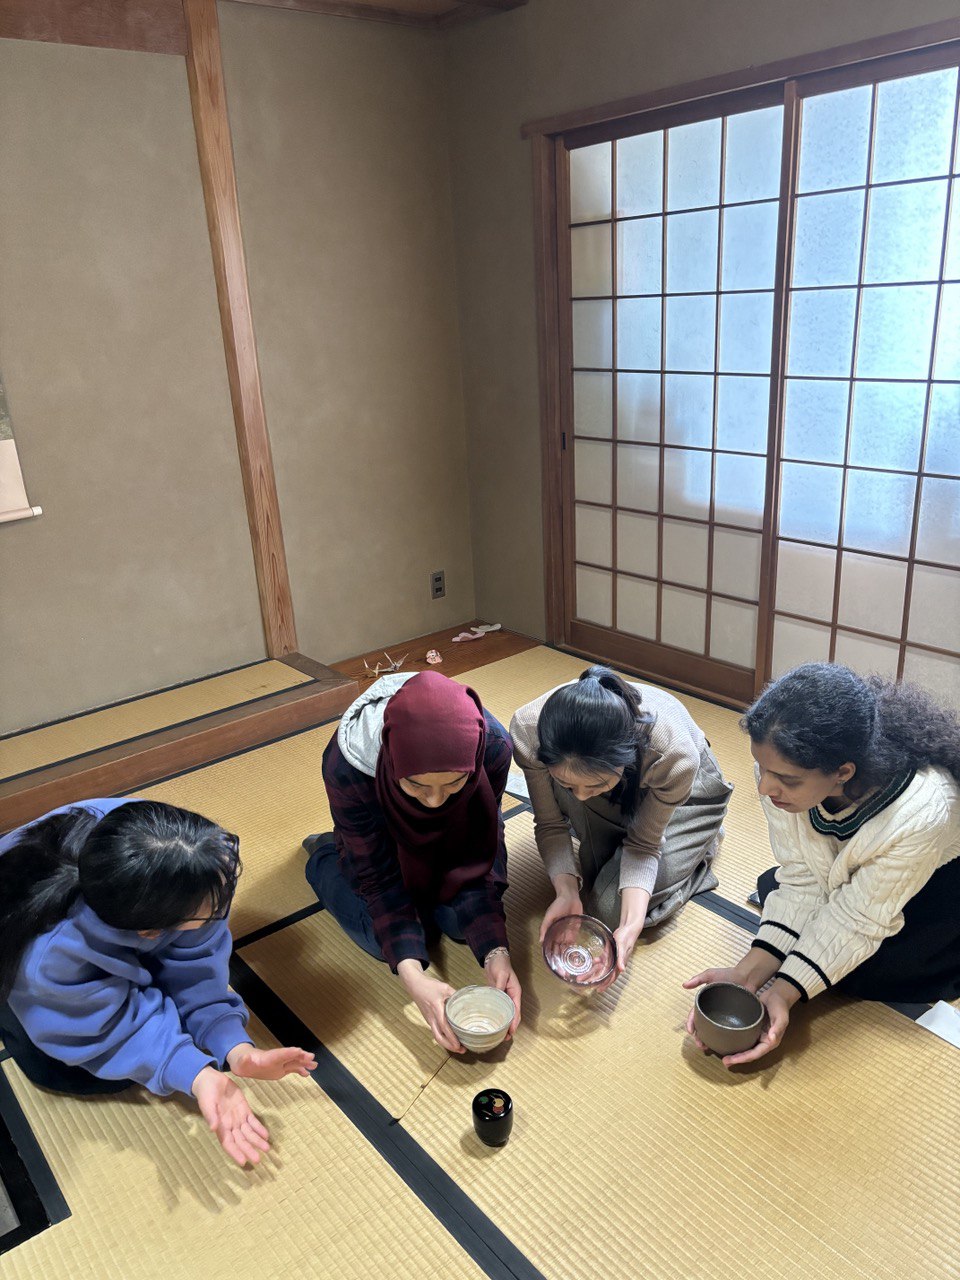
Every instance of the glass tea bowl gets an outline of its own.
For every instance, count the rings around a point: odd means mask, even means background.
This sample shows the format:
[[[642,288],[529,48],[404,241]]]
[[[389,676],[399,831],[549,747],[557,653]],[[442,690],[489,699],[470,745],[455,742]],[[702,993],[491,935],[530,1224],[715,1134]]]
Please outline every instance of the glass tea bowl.
[[[570,985],[582,989],[593,989],[605,981],[614,971],[617,960],[617,947],[613,932],[602,922],[592,916],[564,916],[553,922],[544,936],[543,947],[544,960],[554,974]]]
[[[501,990],[486,986],[473,985],[461,988],[445,1001],[445,1010],[448,1023],[464,1048],[476,1053],[485,1053],[498,1046],[504,1039],[516,1012],[512,998]]]

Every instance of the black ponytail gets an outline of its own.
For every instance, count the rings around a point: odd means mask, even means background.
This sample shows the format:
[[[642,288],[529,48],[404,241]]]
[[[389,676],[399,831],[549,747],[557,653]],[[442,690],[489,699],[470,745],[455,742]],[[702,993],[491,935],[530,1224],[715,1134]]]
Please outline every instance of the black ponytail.
[[[131,801],[116,808],[102,818],[81,807],[53,814],[23,829],[16,843],[0,856],[0,1001],[7,998],[29,943],[65,919],[81,897],[107,925],[122,930],[144,931],[172,928],[202,914],[215,918],[227,914],[240,868],[237,838],[200,815],[154,801]]]
[[[639,691],[613,671],[603,666],[593,666],[582,673],[577,682],[557,689],[545,702],[538,721],[539,761],[549,768],[566,765],[587,776],[598,776],[623,771],[623,785],[618,801],[628,819],[634,814],[639,798],[639,762],[655,722],[655,716],[643,709]]]
[[[882,787],[902,771],[935,766],[946,768],[960,783],[960,724],[955,714],[936,704],[925,691],[911,685],[896,684],[879,676],[861,677],[848,668],[838,664],[812,663],[795,668],[770,685],[739,722],[754,742],[769,743],[786,759],[801,767],[831,774],[847,761],[856,765],[856,773],[844,789],[853,801],[872,788]]]

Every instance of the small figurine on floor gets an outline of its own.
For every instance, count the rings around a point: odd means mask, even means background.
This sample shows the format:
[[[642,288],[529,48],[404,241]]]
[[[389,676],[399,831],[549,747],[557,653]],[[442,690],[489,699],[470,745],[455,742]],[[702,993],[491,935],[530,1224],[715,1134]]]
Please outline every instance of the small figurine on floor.
[[[20,1070],[36,1085],[80,1097],[118,1093],[136,1082],[157,1095],[191,1094],[225,1151],[237,1164],[258,1163],[270,1146],[268,1133],[232,1077],[277,1080],[290,1073],[305,1076],[317,1066],[313,1054],[298,1048],[256,1049],[246,1030],[248,1014],[240,998],[229,989],[228,966],[232,945],[227,919],[240,867],[238,839],[201,815],[158,802],[122,798],[92,800],[58,809],[0,839],[0,1036]]]
[[[375,680],[385,675],[399,671],[409,655],[405,654],[398,660],[393,660],[388,653],[384,651],[385,663],[377,662],[372,669],[364,658],[365,678]]]

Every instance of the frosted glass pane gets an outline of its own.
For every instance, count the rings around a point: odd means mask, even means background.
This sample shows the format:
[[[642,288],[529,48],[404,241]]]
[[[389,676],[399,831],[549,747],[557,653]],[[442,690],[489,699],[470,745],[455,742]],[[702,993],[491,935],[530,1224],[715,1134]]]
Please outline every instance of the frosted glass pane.
[[[654,639],[656,635],[657,601],[657,588],[655,583],[618,576],[617,585],[617,629],[645,638]]]
[[[908,628],[908,635],[910,640],[960,652],[960,572],[920,565],[915,565]]]
[[[768,377],[757,377],[722,376],[718,379],[717,400],[717,448],[765,453],[767,445],[770,388]]]
[[[576,372],[573,376],[574,422],[575,434],[609,438],[612,433],[612,375],[594,372]]]
[[[845,665],[862,674],[876,673],[889,679],[896,679],[899,656],[899,644],[851,634],[840,631],[837,635],[834,661]]]
[[[960,277],[960,185],[955,182],[953,188],[951,200],[952,211],[950,215],[947,250],[944,266],[944,279],[956,280]]]
[[[728,208],[724,210],[723,221],[722,284],[724,290],[766,289],[774,286],[778,210],[778,203],[769,203]]]
[[[666,368],[679,371],[712,371],[714,367],[716,305],[714,297],[669,297],[666,302]]]
[[[618,340],[617,361],[619,368],[656,369],[661,368],[661,300],[657,298],[622,299],[617,302],[618,328]]]
[[[670,211],[717,204],[719,200],[720,154],[721,146],[721,119],[713,119],[673,128],[668,131],[668,162],[667,207]]]
[[[610,223],[580,227],[574,227],[571,231],[571,271],[572,293],[573,297],[592,296],[609,296],[612,291],[611,230]]]
[[[952,68],[881,83],[878,87],[877,112],[872,181],[879,182],[932,176],[949,172],[951,147],[957,86],[957,69]]]
[[[707,526],[665,520],[663,527],[662,575],[665,580],[676,582],[695,587],[706,588],[709,534]]]
[[[618,505],[654,512],[658,510],[660,450],[654,447],[625,445],[618,448]]]
[[[805,461],[842,462],[844,457],[849,388],[848,382],[787,379],[786,383],[784,441],[783,451],[786,457]]]
[[[831,549],[781,541],[778,546],[776,577],[776,608],[783,612],[794,613],[829,622],[832,616],[836,565],[836,553]]]
[[[845,546],[904,555],[909,552],[916,486],[915,478],[899,474],[850,469],[848,473],[843,537]]]
[[[841,500],[842,469],[785,462],[782,469],[782,479],[779,532],[782,536],[835,544],[838,538]]]
[[[572,150],[569,154],[570,168],[570,214],[572,223],[611,218],[612,173],[611,143],[602,143],[596,145]]]
[[[766,459],[762,457],[717,453],[716,458],[716,471],[714,517],[719,522],[758,528],[762,527],[762,520],[765,492]]]
[[[856,310],[856,290],[840,289],[793,293],[791,299],[787,372],[799,376],[831,376],[848,377],[851,369],[853,336]]]
[[[575,366],[593,368],[610,368],[612,364],[612,307],[610,303],[601,301],[580,301],[572,303],[573,340],[573,361]]]
[[[755,665],[756,647],[757,610],[754,606],[713,598],[711,609],[710,657],[752,669]]]
[[[678,449],[664,449],[664,486],[663,509],[666,513],[691,517],[706,518],[709,512],[711,475],[711,459],[709,454]]]
[[[758,597],[760,568],[761,542],[759,535],[724,529],[714,529],[713,589],[717,591],[755,601]]]
[[[866,382],[855,384],[851,431],[850,462],[855,465],[908,470],[917,470],[919,463],[921,438],[926,395],[925,384]]]
[[[809,98],[803,104],[798,190],[804,192],[859,185],[866,181],[872,91],[870,85]]]
[[[932,654],[919,650],[907,648],[904,670],[904,680],[919,685],[930,693],[940,704],[960,711],[960,659]]]
[[[661,641],[665,644],[703,654],[705,647],[706,607],[707,597],[700,593],[663,586],[661,608]]]
[[[796,621],[791,619],[777,618],[774,625],[774,637],[772,667],[772,674],[775,678],[801,664],[812,662],[824,662],[829,660],[830,638],[830,629],[816,624]]]
[[[593,502],[609,505],[612,499],[612,446],[604,443],[578,440],[575,444],[574,454],[575,464],[575,498],[582,501]]]
[[[960,384],[932,384],[925,461],[926,471],[960,475]]]
[[[869,288],[863,292],[857,354],[857,376],[863,378],[926,378],[929,372],[937,291],[935,286]]]
[[[916,558],[960,565],[960,481],[925,478],[922,485],[921,510]]]
[[[769,293],[725,294],[721,300],[719,367],[723,372],[740,373],[768,373],[771,362],[773,294]]]
[[[612,574],[596,569],[583,567],[578,565],[576,569],[576,615],[579,619],[608,627],[612,625]]]
[[[663,132],[658,132],[622,139],[617,142],[617,200],[619,217],[662,212],[663,184]]]
[[[938,326],[937,351],[934,372],[935,379],[960,379],[960,284],[948,284],[943,286],[940,317]]]
[[[857,284],[859,277],[864,191],[855,191],[799,197],[796,206],[796,226],[792,278],[793,287]]]
[[[658,520],[656,516],[646,516],[620,511],[617,516],[617,568],[627,572],[647,575],[656,578],[658,573]]]
[[[864,280],[873,283],[938,280],[943,240],[947,185],[946,180],[877,188],[872,192],[869,211]]]
[[[618,224],[618,292],[622,294],[641,294],[660,293],[662,288],[662,218],[645,218]]]
[[[844,552],[842,560],[840,600],[838,619],[841,624],[898,638],[901,631],[907,566],[902,562]]]
[[[754,200],[778,196],[780,183],[783,107],[775,106],[728,117],[725,150],[725,170],[724,197],[727,202]]]
[[[667,250],[666,291],[673,293],[715,291],[717,283],[719,224],[719,214],[716,209],[699,212],[668,216],[666,238]]]
[[[698,375],[672,374],[665,377],[665,438],[669,443],[708,447],[712,446],[713,414],[713,379],[711,375]]]
[[[639,441],[660,442],[660,373],[619,373],[618,378],[618,434],[621,439]]]
[[[575,513],[576,559],[598,565],[612,566],[612,511],[577,505]]]

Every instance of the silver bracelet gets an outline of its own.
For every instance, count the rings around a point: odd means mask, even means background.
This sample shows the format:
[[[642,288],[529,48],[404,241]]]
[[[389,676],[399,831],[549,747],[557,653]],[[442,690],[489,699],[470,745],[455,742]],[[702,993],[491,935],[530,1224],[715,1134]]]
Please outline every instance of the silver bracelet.
[[[489,951],[486,955],[483,962],[483,967],[486,968],[490,962],[492,958],[502,956],[509,960],[509,951],[507,947],[503,946],[497,946]]]

